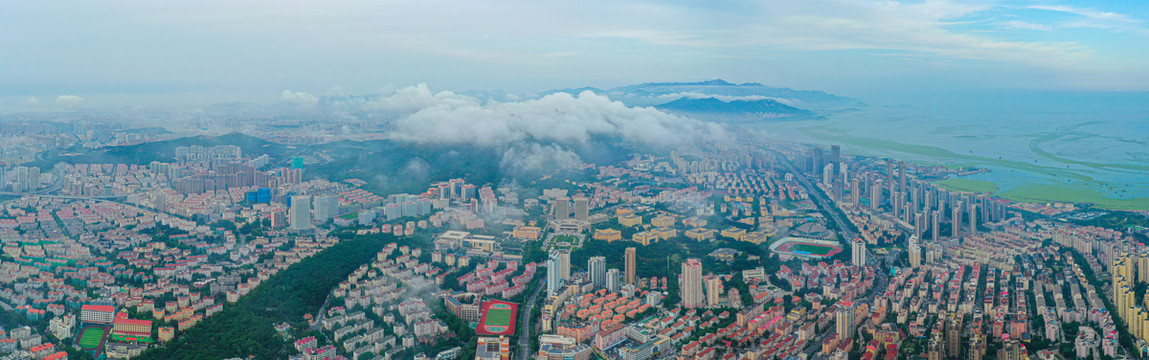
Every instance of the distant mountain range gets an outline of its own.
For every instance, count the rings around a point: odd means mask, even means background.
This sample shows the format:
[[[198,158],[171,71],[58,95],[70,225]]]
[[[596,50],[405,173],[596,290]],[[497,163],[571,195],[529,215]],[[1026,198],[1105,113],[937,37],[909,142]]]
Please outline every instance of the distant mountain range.
[[[544,92],[542,96],[560,92],[575,95],[585,91],[601,94],[631,106],[652,106],[665,111],[720,121],[778,121],[807,119],[838,111],[846,110],[862,105],[860,101],[819,91],[772,87],[757,83],[733,83],[720,79],[692,82],[655,82],[617,87],[607,90],[591,87],[561,89]]]
[[[811,111],[792,107],[769,99],[724,101],[717,98],[683,98],[655,106],[661,110],[676,112],[710,115],[727,115],[773,117],[808,116],[815,114]]]

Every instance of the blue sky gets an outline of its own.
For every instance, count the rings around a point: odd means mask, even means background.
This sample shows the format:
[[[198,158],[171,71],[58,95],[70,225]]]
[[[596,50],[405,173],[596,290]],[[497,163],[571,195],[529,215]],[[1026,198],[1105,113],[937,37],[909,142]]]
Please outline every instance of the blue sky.
[[[322,94],[374,92],[423,82],[438,90],[497,89],[523,93],[578,86],[610,87],[641,82],[723,78],[731,81],[823,90],[848,96],[894,101],[905,94],[1011,90],[1149,91],[1149,7],[1139,1],[902,1],[832,0],[695,2],[679,1],[355,1],[124,1],[90,2],[8,0],[0,8],[0,109],[21,110],[76,106],[115,106],[139,104],[199,104],[229,100],[276,101],[285,90]]]

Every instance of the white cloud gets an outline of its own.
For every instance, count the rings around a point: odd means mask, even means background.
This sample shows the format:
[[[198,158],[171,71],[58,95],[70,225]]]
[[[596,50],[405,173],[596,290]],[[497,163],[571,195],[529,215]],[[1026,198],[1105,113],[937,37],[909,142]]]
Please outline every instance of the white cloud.
[[[303,105],[313,105],[317,104],[319,99],[315,95],[305,92],[295,92],[288,90],[284,90],[282,93],[282,100],[288,102]]]
[[[724,139],[727,135],[721,126],[673,115],[649,107],[630,107],[601,95],[586,91],[576,96],[564,93],[551,94],[538,99],[517,102],[480,104],[476,99],[448,92],[433,93],[424,85],[399,89],[391,96],[377,99],[365,105],[381,108],[412,110],[412,113],[395,122],[394,138],[413,141],[436,143],[468,143],[482,145],[497,145],[524,142],[571,144],[587,144],[594,137],[615,137],[641,144],[657,146],[673,146]]]
[[[1081,16],[1095,20],[1110,21],[1129,23],[1138,23],[1139,21],[1133,19],[1126,15],[1112,12],[1101,11],[1096,9],[1082,8],[1060,5],[1035,5],[1028,7],[1032,9],[1066,13]]]
[[[1003,24],[1006,28],[1013,29],[1033,30],[1040,31],[1052,31],[1053,29],[1051,25],[1040,24],[1017,20],[1013,20]]]
[[[1149,30],[1142,26],[1143,22],[1128,15],[1088,8],[1084,8],[1061,5],[1034,5],[1029,7],[1031,9],[1062,13],[1078,16],[1079,20],[1070,21],[1060,25],[1069,28],[1090,28],[1110,30],[1116,32],[1124,32],[1136,34],[1149,38]]]
[[[22,105],[27,106],[38,106],[39,104],[39,100],[35,97],[30,97],[22,101]]]
[[[541,145],[537,143],[527,143],[513,146],[504,151],[500,163],[501,168],[509,174],[514,176],[528,174],[550,173],[560,169],[571,168],[582,163],[581,158],[574,152],[557,144]]]
[[[61,107],[72,108],[77,107],[84,103],[85,99],[82,97],[74,95],[59,95],[55,101],[56,105]]]

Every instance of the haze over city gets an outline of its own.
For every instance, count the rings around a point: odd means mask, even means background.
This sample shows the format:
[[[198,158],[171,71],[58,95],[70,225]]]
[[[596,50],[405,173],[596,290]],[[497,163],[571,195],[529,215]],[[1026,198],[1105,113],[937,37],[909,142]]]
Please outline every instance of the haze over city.
[[[693,2],[209,1],[192,2],[116,1],[103,2],[7,1],[0,8],[0,161],[0,359],[580,360],[1141,359],[1149,355],[1149,6],[1128,1],[877,1],[861,0]]]

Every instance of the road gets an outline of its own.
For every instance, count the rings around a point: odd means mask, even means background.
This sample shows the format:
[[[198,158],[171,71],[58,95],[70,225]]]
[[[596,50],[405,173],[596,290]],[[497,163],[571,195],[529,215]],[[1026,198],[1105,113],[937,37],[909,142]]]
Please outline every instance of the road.
[[[854,233],[847,220],[843,219],[842,213],[809,179],[807,175],[797,170],[786,156],[773,150],[768,150],[776,155],[780,163],[784,165],[789,172],[793,173],[795,178],[806,188],[808,193],[820,209],[825,209],[837,226],[844,239],[848,241],[858,238],[858,234]],[[883,267],[878,265],[879,258],[867,249],[866,254],[867,262],[876,268],[876,277],[873,285],[863,297],[857,299],[854,303],[869,303],[882,291],[888,287],[888,279]],[[805,352],[812,356],[819,350],[823,341],[832,333],[833,327],[829,327],[809,342]]]
[[[532,330],[531,319],[531,315],[533,311],[533,307],[537,305],[539,295],[544,287],[541,281],[536,288],[533,293],[520,312],[519,327],[519,360],[527,360],[530,356],[531,328]]]

